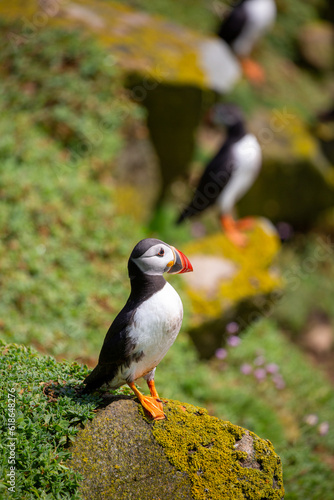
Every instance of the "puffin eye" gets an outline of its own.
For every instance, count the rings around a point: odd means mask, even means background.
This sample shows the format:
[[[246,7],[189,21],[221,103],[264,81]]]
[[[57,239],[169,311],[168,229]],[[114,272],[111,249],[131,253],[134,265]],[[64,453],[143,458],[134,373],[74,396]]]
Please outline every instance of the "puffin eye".
[[[160,248],[160,249],[157,255],[160,257],[164,256],[164,252],[165,253],[163,248]]]

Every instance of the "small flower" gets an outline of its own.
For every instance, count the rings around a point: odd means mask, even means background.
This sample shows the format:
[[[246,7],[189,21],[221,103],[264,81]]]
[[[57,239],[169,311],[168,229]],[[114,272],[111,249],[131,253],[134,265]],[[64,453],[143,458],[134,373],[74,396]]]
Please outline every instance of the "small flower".
[[[277,224],[277,228],[279,235],[282,240],[287,240],[291,239],[294,233],[293,227],[288,223],[283,221],[282,221]]]
[[[227,353],[226,349],[222,348],[218,348],[215,352],[215,354],[216,358],[222,360],[226,358],[227,357]]]
[[[238,332],[239,331],[239,327],[238,323],[234,322],[227,323],[226,330],[229,335],[232,335]]]
[[[266,378],[267,374],[266,370],[263,368],[257,368],[254,370],[254,374],[255,378],[259,381],[263,381]]]
[[[320,424],[318,428],[318,431],[321,436],[324,436],[328,433],[329,429],[329,423],[325,421]]]
[[[260,355],[259,356],[258,355],[256,359],[255,357],[254,363],[255,365],[260,366],[264,364],[265,363],[265,359],[264,356]]]
[[[319,419],[317,415],[313,414],[308,414],[304,419],[304,420],[308,425],[313,426],[317,424]]]
[[[230,347],[235,347],[239,345],[241,341],[241,340],[238,336],[232,335],[227,340],[228,345],[232,346]]]
[[[273,376],[272,379],[274,383],[276,388],[279,390],[280,390],[284,389],[286,385],[281,375],[277,374]]]
[[[252,366],[250,364],[246,363],[245,363],[241,365],[240,370],[242,374],[247,375],[251,374],[253,370]]]
[[[279,368],[277,364],[274,363],[270,363],[266,365],[266,367],[267,373],[272,374],[277,374],[279,370]]]

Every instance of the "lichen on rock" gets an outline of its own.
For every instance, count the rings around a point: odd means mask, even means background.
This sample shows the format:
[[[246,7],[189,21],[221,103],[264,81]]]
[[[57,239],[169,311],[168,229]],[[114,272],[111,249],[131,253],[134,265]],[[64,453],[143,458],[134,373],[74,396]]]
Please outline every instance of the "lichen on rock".
[[[240,65],[226,44],[216,37],[208,37],[179,25],[160,16],[150,15],[114,1],[78,0],[71,2],[50,2],[34,0],[14,0],[0,7],[0,13],[6,17],[22,19],[22,33],[13,34],[13,39],[26,36],[28,27],[28,35],[50,23],[55,26],[67,28],[79,28],[96,36],[97,40],[110,51],[111,56],[107,64],[117,63],[126,72],[136,72],[157,82],[166,82],[178,85],[193,85],[200,88],[226,92],[232,88],[241,75]]]
[[[192,499],[196,500],[235,499],[282,499],[284,495],[281,462],[270,442],[261,439],[252,433],[240,427],[208,415],[207,410],[187,404],[169,400],[164,402],[165,421],[152,422],[145,417],[142,408],[132,399],[119,399],[114,401],[98,413],[95,419],[80,432],[72,450],[71,468],[82,473],[81,494],[83,499],[99,499],[134,498],[152,500]]]
[[[226,325],[230,322],[237,322],[239,333],[271,307],[274,298],[282,287],[282,280],[274,265],[275,258],[280,248],[280,242],[277,232],[268,220],[257,218],[254,223],[254,227],[248,234],[248,244],[244,248],[237,247],[222,233],[213,234],[192,242],[183,248],[193,265],[194,271],[191,276],[184,276],[185,288],[184,294],[188,298],[191,317],[189,332],[202,358],[210,358],[214,353],[224,342]],[[200,262],[204,256],[206,265],[202,268],[200,264],[196,268],[195,262]],[[208,264],[211,259],[212,265],[210,269]],[[208,287],[209,282],[212,286]]]
[[[281,499],[283,495],[283,486],[280,460],[269,441],[265,441],[248,431],[227,421],[223,421],[215,417],[209,416],[206,410],[182,403],[169,401],[165,408],[167,419],[154,424],[153,433],[156,439],[163,447],[165,453],[172,464],[182,471],[187,473],[191,481],[193,498],[202,500],[211,499]]]

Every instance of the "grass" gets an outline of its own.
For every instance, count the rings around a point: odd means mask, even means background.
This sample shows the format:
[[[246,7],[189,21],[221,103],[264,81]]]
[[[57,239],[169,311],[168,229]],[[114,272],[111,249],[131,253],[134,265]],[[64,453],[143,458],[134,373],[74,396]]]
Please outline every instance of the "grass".
[[[94,410],[99,401],[97,396],[76,397],[75,388],[87,373],[87,369],[76,363],[57,363],[53,358],[41,356],[29,348],[13,344],[7,347],[2,341],[0,347],[2,360],[0,370],[2,383],[0,391],[1,413],[1,435],[2,433],[0,471],[0,498],[44,499],[59,498],[79,498],[77,491],[79,477],[65,463],[70,456],[68,445],[74,440],[79,428],[78,425],[83,425],[94,416]],[[61,386],[61,396],[56,403],[42,392],[50,381]],[[8,490],[11,486],[8,475],[10,464],[15,468],[15,490]],[[8,427],[9,418],[14,419],[15,425]],[[11,448],[14,454],[8,453]]]
[[[120,213],[115,201],[120,193],[110,173],[110,163],[122,146],[122,128],[129,116],[135,119],[140,113],[123,95],[115,69],[103,68],[103,62],[106,54],[89,40],[78,38],[78,33],[70,34],[57,30],[48,30],[39,34],[18,52],[8,45],[2,56],[2,75],[0,87],[0,155],[2,169],[0,183],[0,220],[2,231],[0,250],[2,299],[0,309],[0,327],[3,340],[33,345],[49,353],[70,358],[86,356],[92,349],[94,353],[102,340],[95,333],[107,328],[111,314],[117,311],[127,296],[126,264],[129,251],[144,234],[135,217]],[[96,144],[91,140],[90,129],[95,130],[99,139]],[[110,297],[110,286],[115,290],[116,299]],[[2,25],[3,31],[10,28]]]

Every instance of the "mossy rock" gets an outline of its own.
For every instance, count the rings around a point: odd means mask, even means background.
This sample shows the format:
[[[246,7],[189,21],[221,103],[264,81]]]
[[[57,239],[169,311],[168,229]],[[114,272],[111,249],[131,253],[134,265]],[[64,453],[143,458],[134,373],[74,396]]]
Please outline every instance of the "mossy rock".
[[[237,247],[222,233],[216,233],[193,242],[182,248],[192,263],[194,270],[192,274],[184,275],[185,289],[185,294],[188,300],[187,306],[190,310],[190,325],[188,330],[202,358],[210,358],[218,348],[222,346],[227,338],[226,329],[227,324],[233,321],[237,323],[239,332],[244,329],[260,317],[266,314],[276,295],[282,287],[282,282],[278,272],[274,267],[274,260],[280,248],[280,240],[274,227],[266,219],[255,219],[254,228],[248,232],[248,243],[244,248]]]
[[[164,402],[165,420],[152,423],[143,414],[142,407],[132,399],[116,399],[104,409],[98,412],[94,420],[88,424],[79,434],[72,448],[72,459],[69,466],[83,475],[80,490],[83,499],[127,499],[131,498],[144,500],[213,499],[282,499],[284,495],[281,460],[275,452],[271,443],[240,427],[208,415],[206,410],[187,404],[169,400]]]
[[[0,6],[0,16],[19,19],[22,23],[21,33],[13,33],[10,40],[13,44],[27,43],[34,32],[50,24],[68,28],[79,28],[93,34],[110,52],[110,57],[105,64],[117,64],[127,73],[138,73],[142,75],[140,88],[134,90],[136,100],[139,100],[151,90],[152,84],[146,78],[152,79],[157,83],[166,82],[179,85],[192,85],[205,89],[212,89],[223,92],[230,90],[241,75],[240,65],[226,44],[216,37],[208,37],[163,18],[135,10],[123,4],[112,1],[80,0],[73,2],[46,2],[13,0]]]
[[[318,21],[304,25],[299,31],[298,35],[299,49],[304,60],[313,67],[319,70],[331,70],[333,65],[334,51],[333,49],[334,45],[334,33],[332,24],[329,21]]]
[[[289,224],[297,231],[304,231],[314,227],[322,212],[333,206],[334,192],[333,171],[321,153],[316,139],[310,132],[307,125],[291,110],[286,108],[282,110],[274,110],[254,117],[252,124],[252,129],[259,139],[263,150],[263,166],[260,174],[252,187],[237,205],[239,216],[246,216],[252,214],[268,218],[274,223],[285,222]]]

